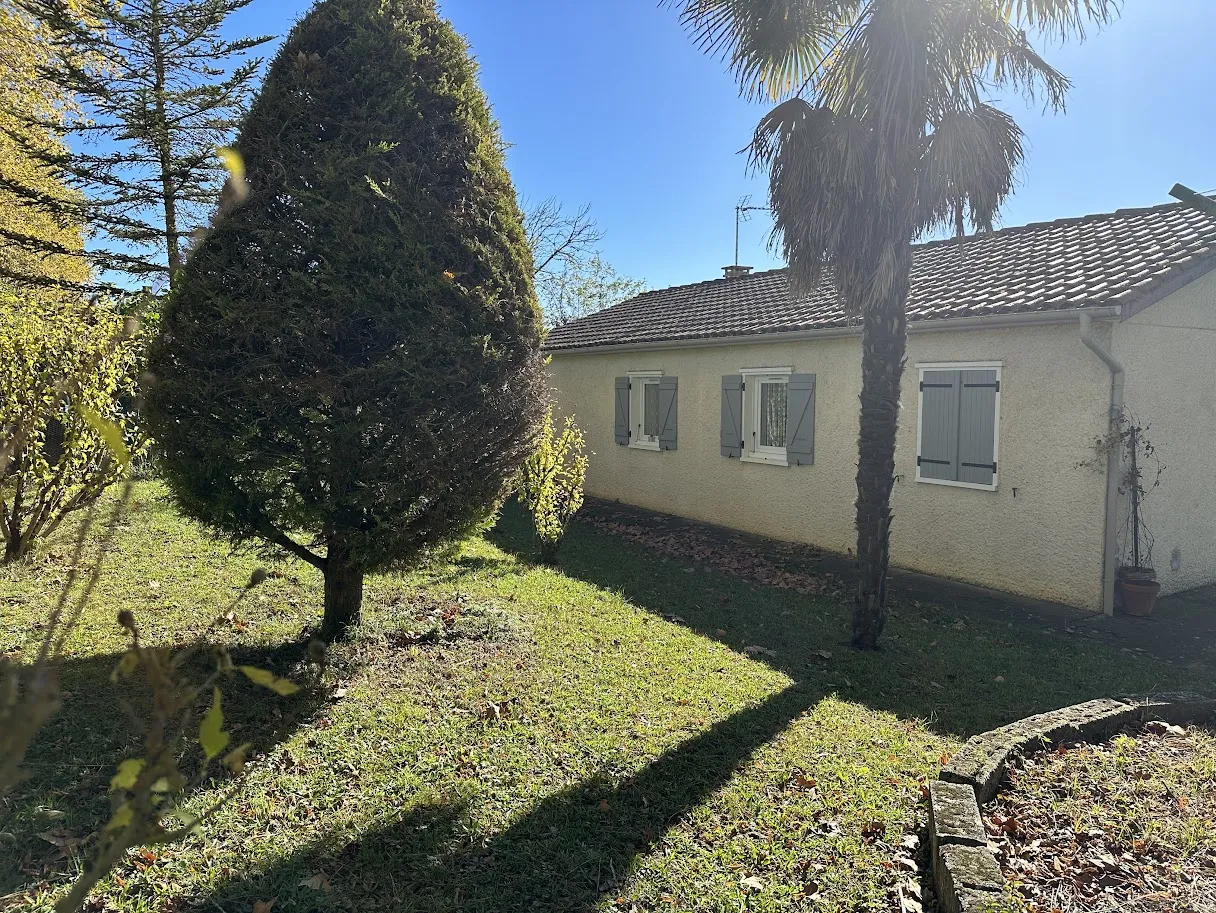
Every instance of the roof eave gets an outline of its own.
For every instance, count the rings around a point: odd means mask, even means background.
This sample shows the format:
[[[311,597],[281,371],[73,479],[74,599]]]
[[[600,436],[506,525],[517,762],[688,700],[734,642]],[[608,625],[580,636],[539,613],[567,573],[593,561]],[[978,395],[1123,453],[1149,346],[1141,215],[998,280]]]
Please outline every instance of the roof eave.
[[[787,331],[617,343],[545,349],[546,353],[553,356],[697,348],[751,344],[770,344],[858,336],[861,332],[860,324]],[[1124,307],[1103,305],[1055,310],[917,320],[909,321],[909,333],[944,332],[991,328],[1066,324],[1078,322],[1082,312],[1097,320],[1117,320],[1131,315],[1124,313]]]
[[[1195,262],[1174,272],[1162,279],[1149,285],[1145,291],[1122,305],[1122,319],[1126,319],[1139,313],[1154,304],[1216,269],[1216,250],[1211,250],[1205,254],[1198,256]]]

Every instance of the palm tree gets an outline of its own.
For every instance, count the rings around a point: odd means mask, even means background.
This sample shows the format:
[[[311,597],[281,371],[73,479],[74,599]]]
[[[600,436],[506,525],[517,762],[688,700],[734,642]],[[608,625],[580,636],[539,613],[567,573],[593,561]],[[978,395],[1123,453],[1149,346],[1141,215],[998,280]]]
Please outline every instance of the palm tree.
[[[679,9],[682,20],[704,51],[727,59],[744,95],[777,103],[757,127],[751,147],[752,165],[768,170],[775,239],[780,238],[794,291],[808,291],[826,272],[846,310],[862,323],[862,381],[856,513],[858,578],[853,617],[853,643],[858,648],[875,649],[886,619],[886,587],[896,435],[907,329],[906,310],[913,240],[937,228],[990,230],[1023,159],[1022,132],[1014,119],[990,103],[994,90],[1004,89],[1062,111],[1069,82],[1033,49],[1027,35],[1083,38],[1086,25],[1107,23],[1119,12],[1119,0],[664,0]]]

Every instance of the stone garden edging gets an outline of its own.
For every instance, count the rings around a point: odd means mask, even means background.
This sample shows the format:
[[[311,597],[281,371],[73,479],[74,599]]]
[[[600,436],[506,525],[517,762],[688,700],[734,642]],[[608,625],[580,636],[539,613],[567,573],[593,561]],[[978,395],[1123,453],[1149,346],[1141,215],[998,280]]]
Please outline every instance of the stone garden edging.
[[[1103,741],[1133,721],[1155,719],[1178,725],[1201,723],[1216,718],[1216,700],[1184,692],[1147,699],[1097,699],[1026,718],[971,738],[929,785],[929,836],[934,885],[943,913],[984,913],[1000,906],[1006,883],[994,851],[990,848],[979,808],[995,797],[1006,774],[1009,757],[1028,749],[1081,741]]]

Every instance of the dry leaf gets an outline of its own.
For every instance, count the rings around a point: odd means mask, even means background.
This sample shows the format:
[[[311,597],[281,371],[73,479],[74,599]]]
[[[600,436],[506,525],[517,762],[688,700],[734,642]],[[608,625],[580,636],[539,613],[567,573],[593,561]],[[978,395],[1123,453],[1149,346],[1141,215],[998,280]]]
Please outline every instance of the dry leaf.
[[[775,651],[759,645],[751,645],[744,648],[743,652],[748,656],[761,655],[765,655],[771,657],[776,657],[777,655]]]
[[[268,901],[258,901],[253,904],[251,913],[271,913],[271,911],[275,905],[277,898],[275,898]]]
[[[43,840],[61,849],[69,850],[77,846],[83,842],[83,838],[71,831],[63,828],[48,831],[39,833],[36,835]]]
[[[299,886],[309,888],[313,890],[329,890],[331,886],[328,876],[323,873],[317,873],[299,882]]]

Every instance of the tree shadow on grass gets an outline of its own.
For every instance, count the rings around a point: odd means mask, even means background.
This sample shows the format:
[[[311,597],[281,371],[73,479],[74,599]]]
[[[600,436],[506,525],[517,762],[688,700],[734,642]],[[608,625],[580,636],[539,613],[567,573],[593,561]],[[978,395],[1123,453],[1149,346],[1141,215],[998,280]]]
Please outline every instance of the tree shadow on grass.
[[[1101,696],[1143,695],[1181,689],[1216,693],[1216,684],[1205,670],[1185,669],[1145,655],[1067,638],[1011,612],[1006,622],[988,609],[969,617],[964,604],[947,608],[909,599],[893,598],[882,653],[858,653],[849,648],[849,596],[829,588],[814,596],[752,582],[689,559],[669,556],[576,520],[559,549],[555,569],[571,577],[617,593],[639,607],[690,628],[764,662],[814,689],[909,719],[921,719],[943,734],[966,737],[1032,714]],[[537,549],[527,516],[517,503],[507,504],[489,540],[524,561],[535,561]],[[705,527],[707,540],[723,531]]]
[[[110,817],[109,782],[120,760],[139,755],[142,743],[138,718],[148,705],[148,696],[139,675],[115,682],[110,677],[122,654],[114,653],[67,659],[58,666],[63,705],[38,734],[23,764],[27,777],[5,798],[0,826],[0,895],[16,890],[34,877],[59,871],[69,863],[61,851],[39,835],[54,832],[73,840],[90,836]],[[281,697],[235,673],[221,681],[225,727],[231,734],[233,744],[252,743],[252,756],[269,750],[290,735],[325,704],[328,697],[321,688],[305,687],[293,695]],[[234,664],[260,667],[290,678],[306,657],[306,647],[298,642],[259,647],[235,646],[230,649]],[[199,657],[186,672],[206,676],[209,658]],[[185,771],[198,762],[197,752],[189,752],[182,765]],[[136,720],[124,709],[124,702],[136,713]]]
[[[777,737],[796,717],[813,706],[821,696],[801,685],[793,685],[763,702],[739,712],[676,747],[625,779],[596,776],[541,800],[506,829],[487,838],[481,837],[462,804],[422,806],[341,846],[334,838],[323,838],[265,870],[221,884],[196,909],[247,910],[255,901],[277,898],[276,911],[322,908],[361,910],[377,908],[496,913],[591,910],[618,889],[639,856],[650,850],[669,828],[723,786],[754,751]],[[299,883],[321,872],[330,886],[320,894]]]

